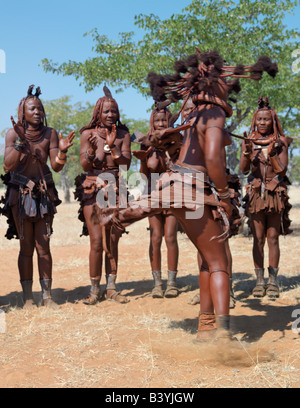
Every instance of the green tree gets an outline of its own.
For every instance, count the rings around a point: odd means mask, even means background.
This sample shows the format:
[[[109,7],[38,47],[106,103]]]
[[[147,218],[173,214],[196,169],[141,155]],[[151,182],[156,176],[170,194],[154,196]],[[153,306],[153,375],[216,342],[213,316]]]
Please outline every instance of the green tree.
[[[180,13],[163,20],[152,14],[135,16],[135,26],[144,33],[141,39],[136,39],[135,32],[120,33],[118,41],[111,40],[105,35],[99,34],[97,27],[85,35],[91,35],[94,44],[92,49],[95,56],[82,62],[70,61],[59,64],[45,58],[42,62],[45,71],[75,77],[89,91],[104,83],[121,91],[131,86],[145,97],[149,97],[149,89],[146,79],[149,70],[164,74],[172,71],[175,60],[180,59],[195,52],[196,45],[202,50],[217,49],[226,59],[226,64],[233,65],[239,63],[251,64],[255,62],[260,55],[267,55],[279,65],[279,73],[275,79],[265,76],[259,83],[243,80],[242,90],[234,104],[234,114],[227,124],[230,131],[239,131],[249,125],[258,97],[263,94],[269,97],[272,105],[279,114],[286,134],[293,137],[299,137],[299,113],[300,101],[298,85],[299,74],[292,71],[292,52],[299,47],[299,31],[288,29],[283,23],[283,18],[299,4],[299,0],[271,0],[267,1],[249,0],[195,0]],[[233,145],[227,150],[230,157],[229,162],[232,170],[236,169],[238,163],[237,154],[240,142],[235,139]],[[298,143],[293,143],[291,152],[298,147]]]

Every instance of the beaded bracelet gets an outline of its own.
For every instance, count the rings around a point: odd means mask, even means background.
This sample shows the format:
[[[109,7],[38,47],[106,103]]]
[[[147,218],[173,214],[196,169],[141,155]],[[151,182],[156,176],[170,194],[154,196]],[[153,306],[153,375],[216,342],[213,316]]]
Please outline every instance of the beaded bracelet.
[[[56,163],[62,165],[64,165],[66,163],[67,159],[66,153],[59,151],[55,159]]]
[[[228,191],[229,187],[227,184],[225,187],[220,189],[216,188],[217,191],[221,193],[225,193],[224,192]]]
[[[96,156],[95,154],[93,155],[89,155],[87,151],[86,154],[86,161],[90,164],[93,162]]]
[[[222,193],[218,193],[218,197],[222,200],[229,198],[230,198],[230,192],[228,191],[229,192]]]
[[[61,164],[59,165],[64,165],[66,163],[67,159],[67,157],[66,152],[64,152],[60,150],[59,151],[55,159],[56,163]]]
[[[22,140],[22,139],[18,137],[15,142],[14,144],[14,148],[18,151],[21,152],[23,149],[25,144],[25,140]]]
[[[60,149],[57,155],[61,160],[67,159],[66,158],[66,152],[61,151]]]
[[[64,165],[66,163],[66,159],[59,159],[58,155],[57,157],[56,155],[55,161],[57,164]]]

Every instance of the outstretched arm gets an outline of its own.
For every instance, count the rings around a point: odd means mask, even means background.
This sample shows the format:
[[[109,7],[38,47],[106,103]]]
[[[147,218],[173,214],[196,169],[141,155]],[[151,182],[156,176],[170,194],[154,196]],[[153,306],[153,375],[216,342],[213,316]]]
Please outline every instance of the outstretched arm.
[[[18,138],[17,134],[13,128],[12,128],[8,130],[8,131],[5,138],[5,145],[4,162],[3,167],[6,173],[11,172],[13,172],[18,166],[20,162],[20,161],[24,156],[22,153],[22,147],[18,147],[18,145],[16,142]]]
[[[25,132],[22,124],[15,122],[13,116],[11,116],[11,120],[13,128],[8,131],[6,135],[5,142],[5,146],[4,165],[3,165],[5,172],[11,172],[15,170],[18,166],[23,156],[22,152],[26,142],[25,136]]]
[[[132,151],[132,153],[136,158],[140,160],[140,173],[144,174],[147,178],[149,175],[149,170],[147,164],[147,159],[152,149],[151,145],[146,151],[146,148],[143,146],[141,146],[141,149],[137,151]]]
[[[241,150],[240,168],[243,173],[243,174],[247,174],[249,172],[251,165],[251,159],[250,161],[252,150],[252,142],[249,140],[244,139],[242,143]],[[245,132],[244,131],[244,135],[245,139],[247,137],[247,133]]]
[[[75,136],[75,132],[73,130],[65,139],[60,132],[58,138],[57,133],[54,128],[51,131],[50,145],[49,148],[50,161],[52,169],[56,172],[61,171],[65,164],[67,159],[67,152],[69,148],[73,145],[73,140]]]

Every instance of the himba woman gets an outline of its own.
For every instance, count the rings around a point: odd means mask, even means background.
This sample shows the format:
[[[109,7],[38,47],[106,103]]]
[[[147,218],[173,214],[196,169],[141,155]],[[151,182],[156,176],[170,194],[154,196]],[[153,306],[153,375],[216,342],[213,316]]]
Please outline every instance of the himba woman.
[[[154,282],[152,293],[152,298],[161,298],[165,297],[169,298],[178,296],[178,289],[176,283],[178,260],[178,244],[177,239],[178,223],[176,217],[168,210],[166,209],[160,213],[149,216],[150,236],[149,254]],[[133,151],[134,155],[141,160],[140,172],[146,176],[148,181],[149,193],[151,186],[151,174],[159,175],[165,172],[169,166],[175,161],[179,152],[178,149],[166,153],[166,150],[142,145],[140,151]],[[172,115],[169,109],[165,108],[155,108],[152,112],[150,118],[150,128],[148,134],[149,136],[156,130],[161,130],[169,128],[169,125]],[[162,282],[161,259],[161,248],[163,236],[165,240],[167,251],[168,278],[165,292],[163,292]]]
[[[91,121],[80,130],[81,136],[81,150],[80,157],[82,168],[86,173],[76,178],[76,189],[75,196],[80,202],[79,219],[84,222],[83,234],[90,236],[89,272],[91,281],[91,288],[89,296],[84,300],[84,304],[93,305],[101,300],[100,285],[102,273],[102,262],[103,254],[105,250],[105,261],[106,289],[104,295],[106,299],[113,300],[119,303],[127,303],[129,299],[116,291],[116,283],[118,260],[118,243],[121,235],[119,231],[113,227],[105,229],[95,222],[101,209],[96,202],[98,192],[102,192],[106,200],[110,197],[116,202],[111,204],[119,205],[119,166],[125,166],[128,170],[131,160],[130,137],[127,127],[120,122],[120,118],[118,105],[108,89],[104,87],[105,96],[98,99],[96,103]],[[108,180],[100,179],[108,175]]]
[[[253,243],[253,260],[257,281],[252,293],[254,297],[262,297],[266,295],[271,298],[279,298],[279,289],[277,281],[280,254],[279,239],[280,234],[285,235],[293,231],[289,230],[290,222],[288,215],[291,206],[288,200],[287,187],[290,183],[286,175],[288,160],[288,146],[291,139],[284,136],[279,119],[275,111],[269,104],[269,99],[260,97],[258,103],[259,107],[254,114],[249,134],[242,143],[242,151],[240,163],[240,168],[245,175],[251,172],[248,178],[249,183],[246,187],[245,206],[245,211],[250,220],[251,230],[254,238]],[[266,285],[264,278],[264,246],[267,239],[269,254],[268,281]]]
[[[58,307],[51,296],[52,276],[52,259],[50,249],[50,237],[52,230],[53,217],[56,212],[56,206],[61,203],[54,185],[51,172],[47,164],[49,158],[52,169],[56,172],[61,171],[66,161],[66,154],[72,143],[75,133],[71,132],[65,139],[52,128],[47,126],[46,116],[43,105],[39,97],[41,93],[39,86],[33,95],[34,85],[29,87],[27,96],[20,101],[18,109],[18,119],[17,124],[11,116],[13,128],[8,130],[5,141],[4,168],[5,172],[4,181],[8,188],[3,202],[4,206],[1,212],[8,217],[9,227],[6,236],[9,239],[16,237],[20,239],[20,250],[18,260],[18,265],[21,285],[23,290],[24,308],[36,307],[32,294],[33,276],[33,258],[34,248],[37,252],[40,283],[42,290],[42,304],[48,307]]]
[[[238,225],[240,222],[241,218],[238,210],[238,206],[240,206],[238,198],[240,195],[239,191],[241,188],[238,177],[230,173],[228,167],[226,170],[231,202],[233,206],[233,213],[230,219],[230,234],[226,240],[224,240],[226,254],[228,262],[228,270],[230,286],[230,307],[232,310],[235,306],[236,301],[234,295],[233,287],[232,270],[232,257],[229,245],[229,238],[234,235],[238,234]],[[183,108],[181,114],[181,120],[182,124],[188,121],[189,115],[196,109],[196,105],[193,103],[192,98],[188,99]],[[197,253],[197,261],[200,274],[199,277],[201,276],[201,271],[208,271],[208,266],[206,262],[202,257],[199,251]],[[224,139],[224,144],[223,159],[226,165],[226,159],[225,146],[232,144],[230,136],[226,131]],[[200,291],[189,299],[188,303],[192,305],[200,304]]]
[[[165,76],[152,73],[148,76],[153,99],[164,101],[167,97],[171,102],[182,99],[186,102],[191,96],[197,107],[189,121],[190,131],[185,133],[178,159],[167,175],[173,183],[170,189],[173,193],[171,211],[177,218],[187,235],[208,264],[208,270],[200,274],[200,310],[197,341],[230,339],[229,297],[230,293],[227,258],[223,239],[226,239],[229,225],[228,220],[232,213],[232,208],[223,153],[224,149],[224,130],[225,118],[232,115],[232,108],[227,102],[229,90],[237,89],[236,79],[232,83],[226,82],[226,77],[261,79],[264,70],[274,77],[278,67],[266,57],[261,58],[256,64],[248,66],[224,66],[224,60],[216,51],[202,53],[198,50],[196,55],[188,57],[186,61],[178,61],[175,65],[176,74]],[[183,186],[192,188],[192,193],[196,192],[196,182],[202,183],[204,203],[202,217],[198,210],[198,206],[194,201],[181,203],[177,201],[180,175],[184,178]],[[135,205],[119,211],[118,220],[124,227],[137,220],[159,211],[154,208],[142,206],[140,200]],[[101,224],[106,225],[114,224],[116,215],[108,211],[102,215]],[[193,207],[197,213],[194,218],[188,217]],[[212,184],[217,192],[217,198],[212,194]],[[227,228],[223,228],[219,220],[221,216]],[[159,134],[155,135],[155,139],[160,140]],[[155,131],[163,135],[167,132]],[[181,208],[178,204],[184,204]]]

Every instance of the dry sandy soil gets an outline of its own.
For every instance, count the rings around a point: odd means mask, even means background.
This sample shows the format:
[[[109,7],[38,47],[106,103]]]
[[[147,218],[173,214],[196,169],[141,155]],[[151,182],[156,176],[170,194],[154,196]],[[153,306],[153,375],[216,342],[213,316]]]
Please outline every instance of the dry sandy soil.
[[[146,229],[149,221],[144,220],[128,228],[129,234],[123,236],[120,242],[121,261],[119,265],[118,289],[129,296],[130,302],[124,306],[111,301],[104,301],[94,306],[86,306],[80,301],[89,293],[88,263],[89,243],[86,237],[80,237],[81,224],[77,219],[78,203],[61,204],[55,219],[52,241],[53,269],[53,296],[60,306],[59,310],[50,310],[40,307],[32,311],[26,311],[20,308],[21,294],[17,268],[18,242],[3,239],[7,224],[3,216],[0,220],[0,251],[1,269],[0,302],[2,325],[5,319],[6,331],[0,334],[0,388],[44,387],[67,388],[91,387],[108,388],[116,387],[125,388],[241,388],[256,387],[263,388],[300,387],[300,336],[292,330],[292,325],[300,314],[299,240],[300,230],[300,189],[291,188],[293,234],[281,239],[280,287],[281,295],[277,301],[254,299],[251,295],[254,279],[251,251],[252,239],[242,235],[232,238],[230,242],[233,258],[234,288],[237,300],[236,308],[231,311],[233,332],[238,340],[230,347],[217,347],[213,345],[197,345],[193,343],[197,329],[198,305],[192,306],[187,302],[198,291],[198,275],[195,249],[185,235],[179,234],[180,253],[178,282],[181,289],[179,297],[175,299],[151,299],[152,280],[148,257],[149,233]],[[34,292],[37,302],[40,297],[37,267],[35,262],[34,281]],[[166,279],[166,249],[163,243],[163,274]]]

